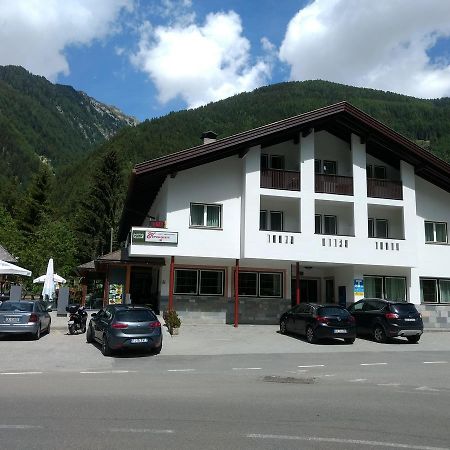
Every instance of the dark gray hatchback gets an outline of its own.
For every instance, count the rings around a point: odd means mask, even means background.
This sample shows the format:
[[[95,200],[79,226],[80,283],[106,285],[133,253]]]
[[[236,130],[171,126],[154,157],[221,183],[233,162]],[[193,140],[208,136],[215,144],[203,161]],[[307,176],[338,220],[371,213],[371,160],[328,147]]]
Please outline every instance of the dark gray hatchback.
[[[346,309],[338,305],[330,304],[302,303],[285,312],[280,318],[280,331],[282,334],[289,333],[294,333],[304,335],[309,343],[315,343],[318,339],[341,338],[347,343],[352,344],[355,340],[355,324],[354,319]]]
[[[423,322],[420,314],[412,303],[390,301],[376,298],[365,298],[349,306],[348,311],[354,316],[356,323],[357,335],[370,335],[378,342],[385,342],[393,337],[406,337],[410,343],[418,343],[423,332]]]
[[[162,348],[162,337],[161,324],[152,310],[145,307],[137,307],[129,305],[110,305],[101,310],[97,313],[92,314],[87,331],[86,338],[88,342],[98,341],[101,345],[102,353],[106,356],[111,355],[114,350],[127,349],[135,349],[143,351],[150,351],[155,354],[159,354]]]

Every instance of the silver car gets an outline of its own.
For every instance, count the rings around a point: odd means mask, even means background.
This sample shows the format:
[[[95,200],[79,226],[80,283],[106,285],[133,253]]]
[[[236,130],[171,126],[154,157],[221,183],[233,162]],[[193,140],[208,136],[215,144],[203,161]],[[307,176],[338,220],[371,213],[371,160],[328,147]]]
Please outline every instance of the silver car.
[[[0,306],[0,334],[8,334],[12,333],[21,334],[31,334],[34,339],[38,340],[43,332],[50,333],[51,321],[51,317],[49,313],[51,309],[47,309],[44,303],[40,301],[26,301],[28,300],[14,301],[9,300],[4,302]]]

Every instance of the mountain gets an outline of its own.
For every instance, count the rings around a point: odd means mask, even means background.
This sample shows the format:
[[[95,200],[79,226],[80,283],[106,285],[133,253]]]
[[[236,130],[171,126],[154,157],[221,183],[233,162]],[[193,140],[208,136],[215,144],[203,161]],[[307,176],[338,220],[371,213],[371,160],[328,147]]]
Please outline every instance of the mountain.
[[[105,140],[111,138],[117,131],[126,126],[134,126],[138,123],[134,118],[126,116],[116,108],[101,103],[85,94],[68,86],[51,83],[43,77],[33,75],[21,67],[15,66],[0,66],[0,153],[2,160],[2,170],[0,174],[0,182],[15,180],[18,185],[25,184],[31,175],[36,172],[40,164],[44,162],[57,172],[62,167],[76,162]]]

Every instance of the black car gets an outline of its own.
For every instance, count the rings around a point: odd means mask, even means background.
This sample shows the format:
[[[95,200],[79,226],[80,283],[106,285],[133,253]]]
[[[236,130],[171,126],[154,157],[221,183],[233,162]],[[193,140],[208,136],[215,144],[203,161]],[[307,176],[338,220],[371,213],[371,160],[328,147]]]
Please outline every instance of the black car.
[[[284,313],[280,318],[280,331],[282,334],[289,333],[294,333],[304,335],[309,343],[315,343],[318,339],[333,338],[342,338],[346,343],[351,344],[356,340],[355,323],[354,319],[346,309],[340,306],[332,304],[332,305],[311,303],[301,303]]]
[[[410,343],[418,343],[423,332],[423,322],[420,314],[412,303],[390,301],[376,298],[365,298],[349,306],[348,311],[354,316],[358,335],[370,335],[378,342],[385,342],[393,337],[406,337]]]
[[[111,355],[113,351],[121,349],[135,349],[153,352],[155,354],[159,354],[162,348],[162,337],[161,324],[152,310],[145,307],[137,307],[130,305],[110,305],[101,310],[97,313],[93,313],[87,330],[86,339],[88,343],[96,341],[102,344],[102,353],[106,356]]]

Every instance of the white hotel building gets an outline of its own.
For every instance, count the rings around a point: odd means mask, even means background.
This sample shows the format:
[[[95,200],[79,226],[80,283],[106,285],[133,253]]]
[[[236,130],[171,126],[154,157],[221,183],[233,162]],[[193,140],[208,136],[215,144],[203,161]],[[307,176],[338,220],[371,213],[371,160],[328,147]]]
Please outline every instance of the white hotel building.
[[[205,133],[203,145],[139,164],[134,168],[123,213],[120,234],[126,244],[125,257],[129,265],[123,265],[124,302],[129,293],[133,302],[133,264],[154,266],[146,272],[158,309],[175,308],[182,318],[223,323],[277,323],[279,315],[298,301],[348,304],[363,297],[379,297],[415,303],[422,312],[425,327],[449,327],[450,293],[450,248],[448,240],[448,223],[450,219],[450,165],[346,102],[343,102],[218,140],[212,132]]]

